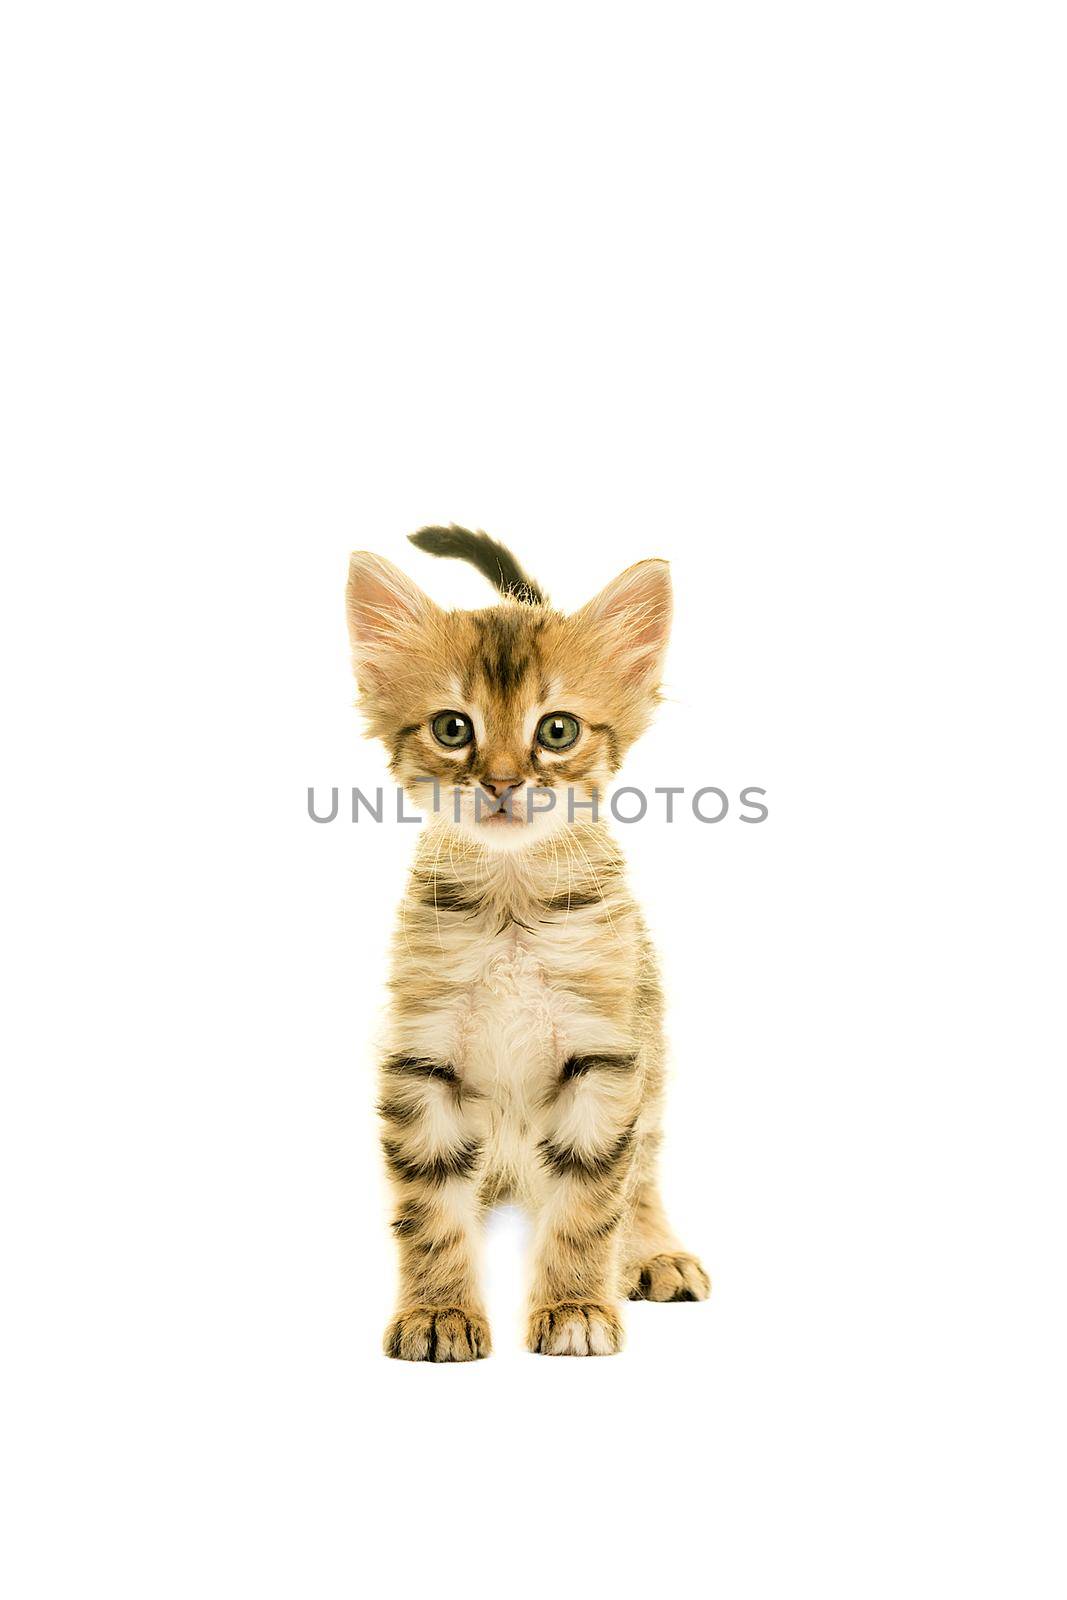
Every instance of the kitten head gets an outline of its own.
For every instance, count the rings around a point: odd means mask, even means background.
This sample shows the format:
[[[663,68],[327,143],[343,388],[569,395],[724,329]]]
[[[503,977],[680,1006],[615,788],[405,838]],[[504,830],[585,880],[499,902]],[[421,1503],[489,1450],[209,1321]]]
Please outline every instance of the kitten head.
[[[593,792],[600,792],[648,721],[656,704],[671,612],[668,563],[649,559],[627,569],[578,612],[568,616],[552,609],[504,548],[486,540],[475,555],[470,549],[436,549],[435,553],[462,555],[486,570],[486,545],[493,551],[493,578],[506,593],[502,602],[478,611],[443,611],[391,562],[368,552],[351,556],[348,590],[348,620],[361,705],[370,731],[387,745],[392,772],[415,804],[495,850],[523,848],[561,828],[590,819]]]

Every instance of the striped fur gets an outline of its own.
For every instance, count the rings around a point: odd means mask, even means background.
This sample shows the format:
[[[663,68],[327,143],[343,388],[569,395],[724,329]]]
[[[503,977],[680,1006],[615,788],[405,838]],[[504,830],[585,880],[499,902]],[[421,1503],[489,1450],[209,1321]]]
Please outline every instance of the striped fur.
[[[620,1299],[701,1300],[710,1286],[697,1260],[680,1249],[659,1201],[656,1176],[663,1077],[662,1005],[655,958],[616,846],[604,824],[558,803],[553,812],[484,821],[473,806],[476,793],[505,773],[523,802],[530,792],[572,793],[582,802],[599,795],[654,709],[669,619],[669,583],[664,562],[641,562],[573,617],[551,611],[508,551],[498,560],[506,600],[482,612],[442,612],[398,570],[375,556],[353,557],[348,608],[362,707],[413,802],[428,811],[394,936],[386,1049],[381,1060],[379,1108],[400,1265],[399,1304],[384,1339],[387,1355],[408,1360],[465,1361],[487,1354],[491,1344],[478,1282],[479,1243],[486,1210],[505,1198],[524,1204],[536,1219],[527,1344],[546,1354],[610,1354],[621,1347]],[[573,748],[553,753],[537,745],[536,730],[544,715],[574,715],[582,730]],[[437,744],[430,724],[443,709],[463,714],[476,730],[472,744],[455,750]],[[445,803],[429,804],[435,781]]]

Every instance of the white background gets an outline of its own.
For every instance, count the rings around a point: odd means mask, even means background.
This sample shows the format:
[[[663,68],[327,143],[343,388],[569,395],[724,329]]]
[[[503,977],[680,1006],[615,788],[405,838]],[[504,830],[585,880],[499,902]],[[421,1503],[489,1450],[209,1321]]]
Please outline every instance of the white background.
[[[1063,1400],[1063,811],[1064,49],[1054,5],[35,5],[6,7],[0,51],[3,189],[5,904],[8,1000],[2,1166],[6,1594],[51,1597],[647,1593],[700,1585],[721,1597],[1062,1596]],[[674,1050],[666,1185],[677,1225],[716,1283],[708,1306],[630,1307],[628,1351],[613,1361],[543,1360],[521,1352],[522,1226],[501,1216],[488,1241],[494,1357],[465,1369],[390,1364],[378,1353],[393,1273],[370,1103],[385,944],[415,829],[310,823],[305,789],[383,782],[382,757],[359,737],[342,620],[347,551],[366,546],[397,560],[441,602],[485,604],[479,577],[410,550],[407,531],[450,518],[501,536],[566,607],[642,556],[670,557],[679,594],[667,707],[628,767],[632,782],[766,786],[768,822],[632,826],[625,843],[665,963]]]

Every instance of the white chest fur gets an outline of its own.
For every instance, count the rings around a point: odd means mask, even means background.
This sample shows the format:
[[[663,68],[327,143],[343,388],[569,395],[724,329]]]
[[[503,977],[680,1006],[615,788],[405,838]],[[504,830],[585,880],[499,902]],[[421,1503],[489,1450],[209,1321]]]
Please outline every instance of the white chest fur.
[[[514,925],[485,943],[482,963],[462,995],[455,1019],[456,1028],[452,1059],[465,1084],[526,1122],[534,1109],[547,1080],[559,1069],[560,1045],[557,1026],[558,1006],[542,962],[527,948]]]

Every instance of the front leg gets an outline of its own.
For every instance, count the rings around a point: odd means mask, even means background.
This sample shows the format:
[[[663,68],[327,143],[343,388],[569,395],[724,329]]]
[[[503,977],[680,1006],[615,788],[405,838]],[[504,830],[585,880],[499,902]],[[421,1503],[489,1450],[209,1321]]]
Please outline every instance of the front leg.
[[[449,1065],[422,1058],[397,1055],[383,1063],[380,1112],[385,1124],[382,1145],[397,1204],[393,1225],[401,1259],[398,1309],[383,1338],[385,1354],[398,1359],[444,1362],[472,1360],[490,1354],[490,1336],[477,1283],[477,1257],[482,1211],[477,1195],[481,1144],[455,1070]]]
[[[564,1064],[550,1102],[549,1131],[538,1148],[541,1170],[541,1206],[535,1241],[535,1268],[527,1342],[534,1353],[557,1355],[606,1355],[620,1350],[624,1331],[617,1312],[620,1232],[629,1206],[629,1183],[637,1141],[637,1058],[630,1053],[572,1055]]]

